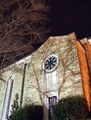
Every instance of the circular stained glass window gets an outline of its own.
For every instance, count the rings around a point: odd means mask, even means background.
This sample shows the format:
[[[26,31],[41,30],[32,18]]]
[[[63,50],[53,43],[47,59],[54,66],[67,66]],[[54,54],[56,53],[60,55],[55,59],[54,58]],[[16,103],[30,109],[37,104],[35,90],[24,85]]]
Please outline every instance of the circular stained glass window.
[[[46,72],[50,72],[54,71],[57,67],[59,62],[58,57],[57,55],[52,54],[48,56],[44,61],[43,67]]]

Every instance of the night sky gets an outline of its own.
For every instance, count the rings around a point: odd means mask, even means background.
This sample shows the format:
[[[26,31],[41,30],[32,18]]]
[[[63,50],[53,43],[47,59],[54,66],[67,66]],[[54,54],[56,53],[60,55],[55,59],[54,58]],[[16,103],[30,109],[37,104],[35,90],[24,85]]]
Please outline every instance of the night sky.
[[[50,3],[52,7],[51,18],[53,29],[52,34],[53,36],[62,35],[68,34],[72,32],[75,32],[77,36],[77,38],[81,39],[82,38],[87,37],[91,37],[91,0],[49,0]]]

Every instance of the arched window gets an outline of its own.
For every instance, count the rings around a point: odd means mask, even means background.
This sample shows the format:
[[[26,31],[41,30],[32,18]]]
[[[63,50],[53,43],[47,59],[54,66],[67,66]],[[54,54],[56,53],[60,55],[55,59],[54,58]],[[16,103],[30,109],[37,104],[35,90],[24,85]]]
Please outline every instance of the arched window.
[[[13,76],[10,76],[7,82],[6,90],[4,100],[2,112],[1,116],[1,120],[7,120],[9,114],[10,106],[11,98],[12,94],[13,84],[14,79]]]

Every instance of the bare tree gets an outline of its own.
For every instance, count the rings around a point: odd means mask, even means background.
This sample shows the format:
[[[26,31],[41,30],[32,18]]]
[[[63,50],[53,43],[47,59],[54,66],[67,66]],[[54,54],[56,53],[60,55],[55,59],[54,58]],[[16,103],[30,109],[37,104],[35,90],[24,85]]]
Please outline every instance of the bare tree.
[[[50,31],[49,24],[49,15],[50,7],[42,0],[1,0],[0,3],[0,69],[3,67],[5,67],[10,64],[32,52],[37,48],[47,39],[49,31]]]

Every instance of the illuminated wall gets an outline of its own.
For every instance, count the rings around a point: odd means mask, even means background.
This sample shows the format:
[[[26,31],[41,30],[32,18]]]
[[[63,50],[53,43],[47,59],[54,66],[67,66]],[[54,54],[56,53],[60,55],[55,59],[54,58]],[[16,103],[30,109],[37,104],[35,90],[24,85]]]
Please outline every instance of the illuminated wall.
[[[83,50],[83,48],[81,44],[80,45],[83,51],[77,53],[78,49],[79,49],[79,45],[76,46],[77,42],[76,43],[77,39],[75,33],[72,33],[72,34],[61,36],[54,37],[50,37],[40,48],[29,56],[10,66],[9,66],[1,71],[1,77],[6,80],[13,74],[14,74],[14,80],[12,94],[12,99],[11,104],[12,104],[16,94],[18,93],[19,95],[19,102],[20,104],[21,93],[22,81],[24,77],[24,65],[27,64],[26,67],[24,87],[23,99],[23,105],[27,103],[43,104],[45,107],[45,112],[46,110],[45,116],[48,115],[47,110],[49,106],[48,99],[49,98],[53,97],[51,96],[56,96],[57,100],[68,96],[77,95],[83,95],[83,92],[87,100],[89,107],[90,105],[90,99],[88,90],[89,88],[88,84],[89,74],[86,73],[86,77],[88,75],[86,78],[86,82],[84,82],[83,76],[83,68],[81,68],[81,65],[83,65],[83,63],[80,59],[80,54],[78,53],[81,53],[81,57],[84,57],[84,61],[86,66],[87,72],[88,70],[88,64],[86,64],[86,60],[88,60],[82,55],[85,55],[85,50]],[[58,57],[58,63],[56,67],[48,73],[43,66],[48,57],[49,59],[50,57],[50,55],[54,55]],[[1,80],[0,83],[0,109],[0,114],[2,110],[2,106],[4,98],[6,85]],[[50,69],[54,66],[50,67],[47,68]],[[49,67],[50,65],[52,63],[49,63]],[[88,47],[88,51],[90,51],[89,49]]]

